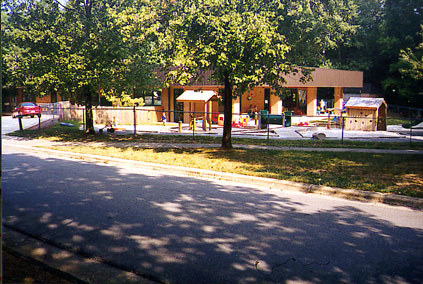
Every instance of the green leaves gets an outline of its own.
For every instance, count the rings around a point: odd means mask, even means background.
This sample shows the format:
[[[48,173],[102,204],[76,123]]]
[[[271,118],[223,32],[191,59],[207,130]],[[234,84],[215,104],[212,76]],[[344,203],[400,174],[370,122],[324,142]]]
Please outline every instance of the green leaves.
[[[56,1],[44,0],[46,1],[12,1],[8,12],[10,19],[9,39],[14,41],[7,46],[17,46],[14,51],[5,56],[8,65],[13,70],[17,70],[13,74],[18,85],[31,86],[40,94],[45,94],[52,90],[58,90],[63,98],[80,97],[79,103],[84,102],[84,98],[76,95],[83,92],[88,88],[95,92],[100,88],[112,90],[116,93],[130,93],[134,87],[158,85],[154,81],[153,70],[160,61],[160,55],[157,51],[158,46],[157,35],[160,25],[158,18],[158,1],[92,1],[72,0],[67,2],[65,7],[59,6]]]
[[[289,48],[283,36],[277,32],[277,27],[269,18],[273,18],[273,12],[260,10],[254,1],[237,1],[228,5],[223,1],[191,1],[178,8],[178,17],[170,21],[166,36],[167,42],[173,43],[168,46],[170,64],[178,69],[171,72],[169,77],[173,80],[184,80],[183,83],[199,74],[198,70],[210,69],[214,71],[213,77],[218,84],[223,82],[225,74],[229,74],[231,84],[237,87],[233,89],[238,95],[254,84],[262,83],[266,73],[277,73],[274,69],[280,68],[279,62],[285,60],[285,55]]]

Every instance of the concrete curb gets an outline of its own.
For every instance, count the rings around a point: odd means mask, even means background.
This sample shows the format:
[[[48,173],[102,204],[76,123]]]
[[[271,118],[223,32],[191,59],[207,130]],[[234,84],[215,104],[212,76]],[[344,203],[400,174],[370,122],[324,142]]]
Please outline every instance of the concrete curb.
[[[58,156],[68,158],[78,159],[90,162],[102,163],[106,164],[119,166],[123,164],[131,166],[144,168],[161,171],[165,170],[169,172],[195,177],[222,180],[236,182],[282,190],[287,190],[305,193],[312,193],[352,200],[379,203],[391,205],[402,206],[420,210],[423,209],[423,199],[397,195],[363,191],[351,189],[347,189],[301,183],[289,181],[243,175],[199,169],[152,163],[122,159],[89,154],[84,154],[47,149],[39,148],[28,146],[18,146],[8,145],[8,147],[14,148],[31,150],[32,153],[36,152],[45,153],[52,153]]]

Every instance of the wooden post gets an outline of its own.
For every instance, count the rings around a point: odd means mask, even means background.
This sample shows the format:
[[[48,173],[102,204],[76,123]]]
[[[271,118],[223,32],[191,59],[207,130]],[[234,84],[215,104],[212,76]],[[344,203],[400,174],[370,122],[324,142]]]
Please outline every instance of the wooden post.
[[[206,131],[207,129],[207,102],[205,102],[204,105],[203,123],[203,130]]]

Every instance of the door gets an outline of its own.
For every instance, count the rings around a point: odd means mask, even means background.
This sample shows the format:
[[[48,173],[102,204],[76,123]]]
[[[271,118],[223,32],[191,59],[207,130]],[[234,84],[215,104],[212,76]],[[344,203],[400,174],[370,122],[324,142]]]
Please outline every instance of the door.
[[[270,89],[266,88],[265,90],[264,99],[264,110],[267,110],[270,114]]]
[[[175,89],[173,90],[174,98],[174,122],[179,122],[179,121],[183,122],[184,115],[183,110],[184,112],[184,104],[183,102],[179,102],[176,100],[184,91],[184,89]]]

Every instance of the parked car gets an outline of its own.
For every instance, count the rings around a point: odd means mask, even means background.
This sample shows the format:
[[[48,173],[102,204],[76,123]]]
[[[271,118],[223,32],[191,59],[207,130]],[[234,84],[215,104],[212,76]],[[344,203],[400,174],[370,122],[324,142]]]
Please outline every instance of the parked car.
[[[31,116],[32,118],[36,115],[39,117],[41,117],[42,110],[41,107],[34,103],[30,102],[22,102],[13,110],[12,117],[15,118],[19,116]]]

